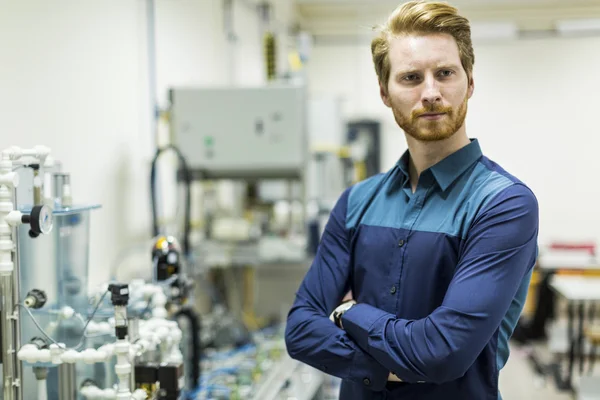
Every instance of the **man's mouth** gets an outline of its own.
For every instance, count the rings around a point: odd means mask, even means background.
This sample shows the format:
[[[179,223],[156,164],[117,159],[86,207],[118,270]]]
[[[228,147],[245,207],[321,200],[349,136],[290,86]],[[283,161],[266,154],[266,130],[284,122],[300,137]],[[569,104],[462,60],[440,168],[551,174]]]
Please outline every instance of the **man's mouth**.
[[[425,113],[418,116],[429,120],[433,120],[438,119],[445,115],[445,113]]]

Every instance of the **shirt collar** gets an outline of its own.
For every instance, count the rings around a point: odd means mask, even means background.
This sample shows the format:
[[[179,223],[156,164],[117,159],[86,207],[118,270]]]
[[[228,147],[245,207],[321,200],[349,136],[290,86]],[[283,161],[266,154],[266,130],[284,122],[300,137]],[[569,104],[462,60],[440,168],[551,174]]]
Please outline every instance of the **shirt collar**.
[[[477,139],[471,139],[471,143],[451,154],[428,169],[430,171],[440,187],[444,191],[475,162],[482,156],[482,152],[479,143]],[[410,155],[408,149],[396,164],[398,168],[408,182],[409,176],[409,170],[408,163]]]

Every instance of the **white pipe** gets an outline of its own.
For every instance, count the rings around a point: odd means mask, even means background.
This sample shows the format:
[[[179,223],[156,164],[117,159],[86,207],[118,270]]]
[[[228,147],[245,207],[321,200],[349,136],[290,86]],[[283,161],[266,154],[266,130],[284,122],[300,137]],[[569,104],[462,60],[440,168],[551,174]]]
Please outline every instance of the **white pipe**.
[[[171,348],[167,357],[166,363],[171,363],[178,364],[183,363],[183,355],[180,350],[180,344],[183,335],[181,330],[178,327],[177,323],[174,321],[168,321],[172,323],[171,324],[170,336],[172,341],[171,344]]]
[[[40,349],[36,346],[32,344],[27,344],[21,347],[17,354],[19,360],[26,361],[33,364],[39,362],[45,363],[52,362],[56,364],[83,362],[87,364],[103,363],[109,360],[115,353],[115,343],[109,343],[103,345],[97,349],[89,348],[79,351],[73,349],[69,349],[63,344],[58,345],[52,344],[49,349]],[[129,358],[143,355],[146,351],[153,350],[162,342],[168,340],[168,335],[172,336],[174,341],[180,340],[181,332],[178,327],[173,327],[171,331],[166,331],[164,328],[160,330],[161,336],[159,336],[150,330],[146,330],[142,331],[143,337],[134,344],[129,344]],[[175,351],[171,349],[171,354]],[[171,321],[165,321],[166,324]]]
[[[117,361],[115,367],[115,371],[118,378],[117,400],[129,400],[131,396],[131,393],[129,385],[130,381],[130,375],[132,370],[131,365],[129,362],[130,344],[127,340],[118,340],[115,345],[115,352],[117,357]]]
[[[42,379],[37,381],[37,386],[38,386],[37,390],[38,394],[38,400],[48,400],[47,393],[47,383],[46,379]]]
[[[88,385],[81,388],[80,393],[85,399],[90,400],[103,400],[116,399],[116,391],[111,388],[101,389],[94,385]]]
[[[83,362],[86,364],[93,364],[107,362],[115,353],[115,348],[116,344],[106,344],[97,349],[89,348],[79,351],[72,349],[65,349],[64,344],[58,345],[52,344],[49,349],[40,349],[36,346],[32,344],[26,344],[18,351],[17,356],[19,360],[26,361],[33,364],[39,362],[46,363],[51,362],[55,364],[67,363],[72,364],[78,362]],[[142,355],[147,351],[156,347],[156,343],[151,342],[147,340],[141,340],[134,344],[128,344],[128,350],[130,353],[130,357]]]
[[[13,243],[12,238],[12,227],[21,223],[20,219],[21,215],[15,211],[15,206],[12,201],[13,197],[13,190],[17,187],[19,182],[18,175],[11,170],[21,157],[30,156],[36,158],[42,166],[50,153],[50,149],[44,146],[37,146],[32,149],[24,149],[14,146],[3,151],[0,155],[0,275],[9,276],[13,273],[14,267],[12,260]]]
[[[111,388],[101,389],[93,385],[88,385],[81,388],[80,393],[86,400],[110,400],[117,399],[117,394],[115,390]],[[126,400],[144,400],[148,398],[145,391],[141,389],[138,389],[132,393],[130,398]]]

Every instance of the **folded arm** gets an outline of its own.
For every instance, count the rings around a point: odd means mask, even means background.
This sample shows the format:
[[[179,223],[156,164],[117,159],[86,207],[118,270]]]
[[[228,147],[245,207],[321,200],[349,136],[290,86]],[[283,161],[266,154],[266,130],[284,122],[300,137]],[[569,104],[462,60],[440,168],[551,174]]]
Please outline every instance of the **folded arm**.
[[[447,382],[461,377],[473,363],[500,326],[519,287],[533,266],[537,255],[538,209],[537,202],[531,191],[522,185],[515,185],[506,189],[481,212],[469,231],[464,248],[455,273],[442,304],[427,317],[419,320],[400,319],[391,314],[366,304],[356,304],[342,316],[343,327],[359,346],[405,382],[423,381],[437,383]]]
[[[339,328],[329,320],[330,314],[339,304],[344,295],[348,292],[350,275],[349,234],[345,226],[349,188],[339,199],[331,214],[314,261],[297,292],[295,301],[289,313],[286,327],[285,338],[288,353],[294,358],[334,376],[358,382],[374,390],[380,390],[385,386],[389,371],[357,345],[344,330]]]

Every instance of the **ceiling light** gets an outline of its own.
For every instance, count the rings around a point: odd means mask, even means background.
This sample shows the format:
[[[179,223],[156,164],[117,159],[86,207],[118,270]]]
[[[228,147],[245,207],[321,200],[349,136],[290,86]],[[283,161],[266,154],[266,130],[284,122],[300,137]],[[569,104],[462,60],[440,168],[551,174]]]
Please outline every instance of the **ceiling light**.
[[[575,20],[561,20],[557,21],[555,26],[558,33],[564,36],[592,33],[600,33],[600,19],[577,19]]]

